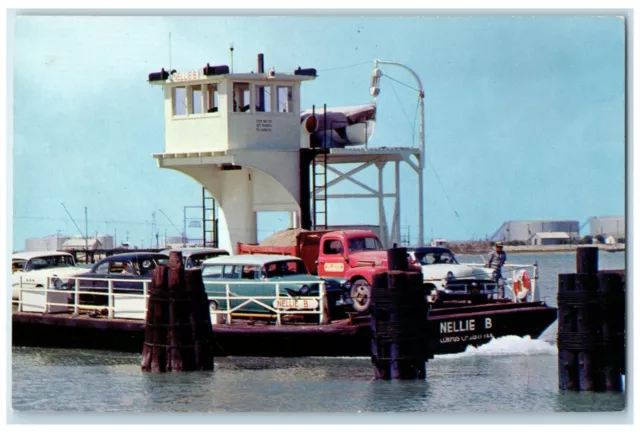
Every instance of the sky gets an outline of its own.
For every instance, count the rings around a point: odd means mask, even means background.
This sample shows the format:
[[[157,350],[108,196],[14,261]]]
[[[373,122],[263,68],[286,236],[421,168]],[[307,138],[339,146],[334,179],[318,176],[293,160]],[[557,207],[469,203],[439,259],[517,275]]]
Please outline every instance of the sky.
[[[613,17],[264,17],[48,17],[21,16],[14,21],[13,74],[13,250],[22,250],[26,238],[60,234],[80,235],[61,203],[84,232],[86,206],[89,233],[117,233],[117,240],[145,246],[151,243],[153,212],[160,235],[179,236],[185,207],[201,205],[201,185],[177,171],[158,168],[151,154],[164,152],[164,122],[162,90],[147,83],[147,75],[163,67],[186,71],[229,62],[229,43],[234,45],[234,71],[255,71],[257,53],[265,53],[265,67],[287,72],[299,66],[319,69],[317,80],[302,84],[302,107],[359,105],[370,102],[369,88],[374,59],[398,61],[412,68],[421,77],[425,92],[426,167],[424,173],[425,238],[474,239],[492,235],[505,220],[568,219],[584,222],[591,216],[624,215],[625,208],[625,20]],[[403,69],[384,66],[382,71],[399,82],[383,77],[378,102],[378,120],[370,147],[417,146],[416,83]],[[376,224],[377,201],[342,200],[329,205],[329,224]],[[417,176],[405,165],[401,174],[403,236],[417,240]],[[288,217],[282,213],[258,215],[258,240],[288,226]],[[378,182],[374,168],[354,177],[374,187]],[[393,191],[393,167],[385,169],[385,191]],[[342,186],[330,192],[362,192],[357,188]],[[387,218],[391,218],[392,202],[389,198]]]

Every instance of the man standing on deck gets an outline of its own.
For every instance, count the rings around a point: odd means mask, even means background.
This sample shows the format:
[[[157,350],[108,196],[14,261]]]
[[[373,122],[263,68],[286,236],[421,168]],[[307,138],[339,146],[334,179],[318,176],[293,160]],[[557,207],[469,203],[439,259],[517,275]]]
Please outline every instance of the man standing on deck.
[[[495,251],[491,251],[489,255],[486,267],[494,269],[495,273],[495,280],[498,287],[498,294],[500,298],[504,298],[505,293],[504,288],[504,281],[501,274],[501,270],[506,260],[506,255],[503,250],[503,246],[502,242],[495,242]]]

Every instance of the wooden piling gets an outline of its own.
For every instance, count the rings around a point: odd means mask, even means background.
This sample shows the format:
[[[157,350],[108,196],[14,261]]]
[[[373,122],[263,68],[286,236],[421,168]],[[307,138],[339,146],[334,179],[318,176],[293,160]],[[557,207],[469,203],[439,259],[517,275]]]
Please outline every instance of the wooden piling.
[[[207,370],[213,370],[213,336],[208,306],[208,302],[202,282],[200,269],[185,272],[182,262],[181,253],[172,250],[168,266],[161,265],[154,270],[150,289],[145,328],[145,339],[143,350],[142,370],[154,372]]]
[[[430,341],[427,329],[428,309],[420,272],[408,272],[408,262],[405,248],[393,248],[388,251],[389,272],[384,272],[374,275],[372,289],[371,323],[372,337],[372,361],[375,377],[379,379],[424,379],[426,375],[426,362],[430,357],[429,345]]]
[[[608,272],[598,273],[598,248],[585,247],[577,250],[576,267],[578,274],[560,274],[558,278],[558,325],[557,338],[559,354],[558,359],[559,386],[560,390],[589,391],[618,391],[622,390],[620,374],[624,371],[623,362],[625,350],[624,345],[624,285],[619,274]]]

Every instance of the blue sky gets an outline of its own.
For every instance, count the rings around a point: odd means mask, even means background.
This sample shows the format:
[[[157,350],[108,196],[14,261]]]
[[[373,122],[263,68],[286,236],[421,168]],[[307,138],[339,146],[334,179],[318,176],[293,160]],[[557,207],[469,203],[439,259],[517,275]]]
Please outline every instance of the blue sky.
[[[230,43],[235,44],[234,71],[256,70],[256,53],[265,53],[265,66],[288,72],[300,65],[319,69],[318,80],[303,85],[302,107],[355,105],[370,102],[369,87],[373,59],[394,60],[409,65],[421,76],[425,89],[427,163],[425,170],[425,238],[469,239],[490,235],[507,219],[574,219],[583,222],[590,216],[624,214],[625,194],[625,47],[624,20],[612,17],[475,17],[328,17],[324,18],[224,17],[18,17],[15,22],[14,55],[14,122],[13,165],[14,249],[23,249],[25,239],[57,233],[79,234],[60,203],[64,204],[84,231],[84,206],[88,207],[90,233],[117,231],[120,242],[128,229],[130,243],[149,245],[153,211],[161,234],[179,234],[157,209],[161,209],[181,229],[184,206],[199,206],[202,190],[195,181],[177,172],[158,168],[151,154],[164,151],[162,92],[146,83],[147,73],[169,66],[169,31],[172,39],[171,68],[188,71],[209,64],[228,64]],[[415,91],[384,78],[378,103],[378,122],[371,146],[411,146],[417,139]],[[375,224],[376,202],[351,200],[329,205],[330,224]],[[401,176],[403,197],[402,220],[403,234],[410,230],[414,241],[417,233],[416,176],[407,168]],[[280,213],[259,215],[259,239],[288,225],[288,218]],[[411,86],[415,85],[408,73],[386,66],[383,72]],[[355,178],[376,185],[374,169]],[[385,190],[393,189],[392,167],[385,171]]]

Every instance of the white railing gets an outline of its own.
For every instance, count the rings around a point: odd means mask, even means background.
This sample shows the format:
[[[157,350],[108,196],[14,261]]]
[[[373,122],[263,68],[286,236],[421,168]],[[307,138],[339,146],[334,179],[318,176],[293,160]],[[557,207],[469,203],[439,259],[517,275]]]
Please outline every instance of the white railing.
[[[77,316],[82,311],[101,311],[107,309],[107,319],[121,318],[145,320],[151,280],[135,280],[136,285],[142,284],[142,292],[137,288],[118,287],[117,290],[130,290],[132,293],[114,293],[114,283],[133,283],[130,279],[82,278],[75,277],[66,281],[73,281],[72,286],[65,290],[52,288],[51,279],[47,279],[46,288],[24,287],[20,279],[18,300],[13,301],[19,312],[72,313]],[[232,315],[240,313],[257,316],[264,314],[276,315],[276,324],[282,324],[282,315],[298,315],[317,314],[320,324],[329,318],[325,306],[326,289],[324,281],[313,282],[319,285],[319,296],[301,296],[297,297],[285,296],[279,292],[284,283],[267,283],[260,281],[239,281],[224,284],[224,292],[207,293],[209,302],[215,301],[218,309],[211,311],[212,319],[214,314],[220,314],[226,317],[227,323],[231,323]],[[275,294],[268,296],[245,296],[232,292],[230,286],[241,285],[263,285],[266,284],[275,285]],[[107,305],[81,304],[80,295],[91,295],[107,297]],[[98,289],[82,288],[83,281],[94,282],[106,282],[108,286]],[[266,312],[248,312],[240,310],[253,303],[262,307]],[[308,281],[289,281],[286,285],[298,286],[308,284]],[[232,301],[241,301],[239,305],[231,307]],[[224,302],[226,309],[219,309]],[[272,305],[266,303],[272,300]]]
[[[528,272],[531,280],[531,290],[530,297],[532,301],[539,301],[538,296],[537,283],[539,275],[538,274],[538,263],[521,265],[519,264],[513,264],[505,263],[502,268],[502,278],[505,284],[505,288],[509,290],[515,302],[519,302],[513,288],[513,284],[516,280],[517,272],[520,270],[524,270]],[[471,267],[486,268],[485,263],[460,263]],[[511,275],[510,279],[507,275]]]
[[[327,313],[324,307],[326,294],[325,281],[318,281],[319,288],[319,292],[318,296],[300,296],[295,298],[288,296],[281,296],[280,289],[283,283],[268,283],[275,284],[275,292],[274,296],[252,296],[240,295],[231,291],[230,286],[234,285],[264,285],[264,282],[256,281],[240,281],[229,283],[224,283],[225,289],[224,294],[216,291],[216,295],[209,293],[207,294],[209,301],[216,301],[218,308],[223,300],[226,305],[226,309],[222,310],[217,310],[214,314],[225,314],[228,323],[231,323],[233,313],[252,303],[256,304],[276,315],[276,324],[282,324],[281,319],[282,315],[300,314],[315,314],[319,315],[319,323],[324,323]],[[288,281],[285,285],[304,285],[309,284],[309,281]],[[294,301],[297,307],[301,304],[303,308],[291,308],[283,305]],[[231,307],[231,300],[237,300],[244,301],[238,305]],[[275,306],[271,306],[261,301],[267,301],[272,299]],[[312,301],[316,303],[310,305]],[[244,314],[252,314],[248,312]]]

